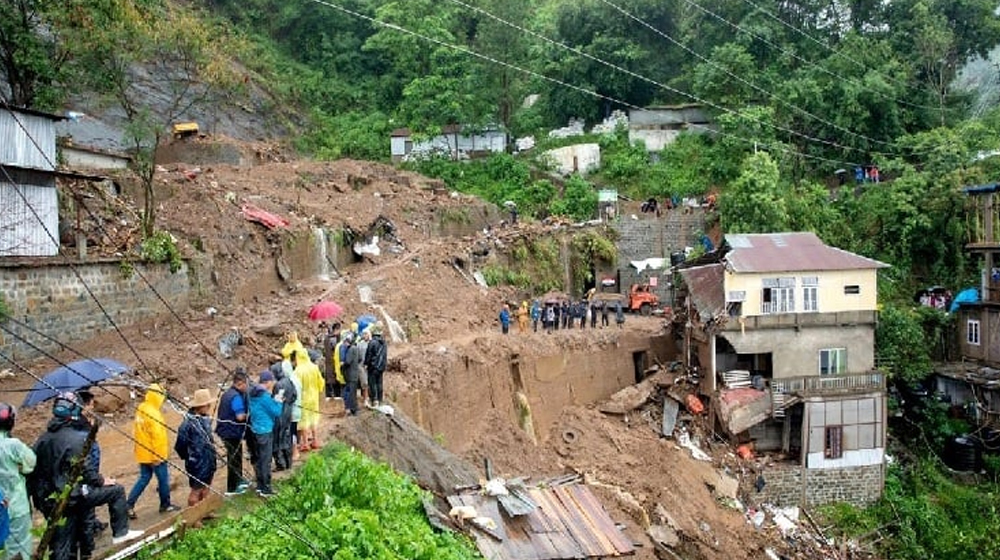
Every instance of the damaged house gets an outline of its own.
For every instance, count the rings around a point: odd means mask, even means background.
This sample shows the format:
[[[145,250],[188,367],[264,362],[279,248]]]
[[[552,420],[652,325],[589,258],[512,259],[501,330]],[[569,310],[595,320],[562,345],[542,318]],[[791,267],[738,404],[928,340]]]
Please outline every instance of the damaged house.
[[[711,398],[711,419],[736,444],[751,443],[756,454],[762,455],[760,476],[756,478],[756,498],[780,505],[812,505],[840,501],[866,505],[880,497],[883,488],[886,429],[885,375],[875,369],[874,346],[877,311],[877,271],[889,265],[826,245],[813,233],[733,234],[725,237],[729,249],[719,262],[680,270],[688,291],[688,318],[685,336],[685,357],[691,370],[700,373],[700,392]]]

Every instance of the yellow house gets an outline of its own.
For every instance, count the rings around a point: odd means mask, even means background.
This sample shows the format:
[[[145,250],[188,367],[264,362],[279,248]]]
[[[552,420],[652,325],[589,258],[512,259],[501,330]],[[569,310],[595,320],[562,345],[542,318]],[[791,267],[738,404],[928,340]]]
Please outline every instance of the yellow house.
[[[775,481],[764,494],[773,502],[812,505],[834,501],[869,503],[881,495],[886,423],[884,375],[875,370],[874,335],[877,322],[877,273],[884,263],[826,245],[812,232],[726,235],[726,251],[720,262],[681,270],[688,294],[688,326],[684,336],[686,364],[700,376],[700,392],[710,398],[721,429],[737,442],[752,442],[758,451],[792,458],[791,462],[777,462],[770,468]]]

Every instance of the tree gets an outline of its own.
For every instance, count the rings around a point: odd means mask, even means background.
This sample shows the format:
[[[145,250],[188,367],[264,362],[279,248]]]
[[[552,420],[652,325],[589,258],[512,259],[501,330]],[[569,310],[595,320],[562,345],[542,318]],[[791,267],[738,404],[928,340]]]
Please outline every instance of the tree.
[[[82,62],[89,71],[90,85],[113,100],[126,116],[125,142],[133,153],[131,167],[139,179],[144,193],[142,226],[145,237],[153,236],[156,220],[155,151],[168,132],[168,127],[196,104],[207,99],[214,88],[236,84],[235,74],[223,53],[225,43],[219,38],[225,34],[209,24],[194,11],[174,6],[136,0],[116,0],[99,13],[100,22],[85,39],[81,37]]]
[[[767,152],[759,152],[748,157],[744,162],[741,174],[719,198],[721,221],[726,232],[733,233],[767,233],[787,230],[788,218],[785,191],[780,184],[780,175],[777,165]]]

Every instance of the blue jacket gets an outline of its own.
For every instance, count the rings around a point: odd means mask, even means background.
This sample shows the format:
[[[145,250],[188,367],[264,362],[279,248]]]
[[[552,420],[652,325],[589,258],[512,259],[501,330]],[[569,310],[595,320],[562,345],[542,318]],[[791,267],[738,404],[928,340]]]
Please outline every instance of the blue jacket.
[[[243,394],[234,387],[231,386],[222,396],[218,408],[217,416],[218,420],[216,431],[220,438],[230,440],[243,440],[246,426],[245,422],[240,422],[236,420],[237,415],[246,413],[245,398]]]
[[[253,433],[258,435],[271,434],[273,431],[275,420],[281,415],[282,409],[282,404],[276,401],[268,391],[261,385],[254,385],[250,391],[250,406],[249,404],[250,427]]]
[[[505,326],[509,326],[510,322],[510,312],[506,309],[502,309],[499,315],[500,322]]]
[[[190,479],[205,485],[209,485],[213,479],[217,464],[216,450],[211,437],[211,427],[212,421],[210,417],[187,413],[178,431],[174,448],[180,458],[184,460],[185,469]]]

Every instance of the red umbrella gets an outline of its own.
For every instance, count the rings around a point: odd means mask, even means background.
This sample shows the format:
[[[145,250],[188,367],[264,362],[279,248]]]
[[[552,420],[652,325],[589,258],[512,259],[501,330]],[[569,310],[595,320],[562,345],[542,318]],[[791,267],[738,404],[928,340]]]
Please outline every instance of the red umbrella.
[[[313,321],[324,321],[339,316],[343,311],[342,306],[335,302],[331,301],[322,301],[312,306],[308,313],[308,318]]]

